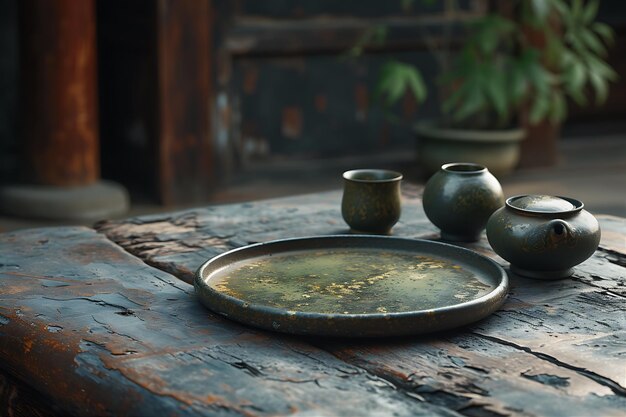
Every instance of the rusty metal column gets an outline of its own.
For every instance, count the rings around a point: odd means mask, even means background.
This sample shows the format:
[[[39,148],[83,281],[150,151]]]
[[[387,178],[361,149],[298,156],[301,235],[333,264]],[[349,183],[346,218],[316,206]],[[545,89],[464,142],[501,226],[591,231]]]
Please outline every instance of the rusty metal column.
[[[128,205],[127,192],[118,185],[100,181],[97,97],[95,0],[19,0],[20,47],[20,94],[22,155],[21,159],[23,178],[29,185],[2,191],[2,208],[6,211],[34,217],[69,218],[84,219],[113,215],[125,211]],[[46,207],[42,213],[37,205]]]

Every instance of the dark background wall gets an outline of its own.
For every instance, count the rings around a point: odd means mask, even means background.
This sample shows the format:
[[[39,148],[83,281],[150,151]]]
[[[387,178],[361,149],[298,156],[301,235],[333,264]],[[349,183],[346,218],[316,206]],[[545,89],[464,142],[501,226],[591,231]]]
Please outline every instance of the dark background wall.
[[[380,66],[392,57],[420,65],[430,86],[436,83],[437,71],[433,57],[427,52],[424,33],[438,34],[437,8],[416,1],[410,10],[403,9],[402,2],[308,0],[234,0],[163,2],[152,0],[97,0],[99,119],[102,177],[117,180],[130,188],[134,195],[156,198],[164,193],[163,179],[182,171],[181,181],[169,181],[174,190],[207,173],[192,165],[203,163],[193,150],[200,145],[212,148],[211,161],[215,184],[256,163],[271,163],[285,159],[325,158],[346,155],[368,155],[397,150],[413,150],[414,139],[409,126],[418,119],[437,117],[437,96],[433,94],[420,106],[408,96],[393,109],[401,124],[390,123],[374,99],[373,91]],[[0,0],[0,181],[15,181],[18,158],[18,57],[17,18],[18,0]],[[619,121],[626,117],[626,3],[615,0],[601,2],[600,19],[613,25],[618,37],[610,61],[622,78],[612,89],[608,103],[602,107],[573,108],[568,123]],[[373,23],[389,27],[389,41],[383,46],[368,49],[359,59],[346,58],[345,53]],[[179,97],[181,86],[194,95],[193,74],[202,64],[208,68],[208,85],[188,103],[198,102],[181,110],[171,97]],[[164,147],[166,124],[183,127]],[[477,2],[460,2],[466,15],[480,12]],[[184,128],[199,122],[208,134],[186,134]],[[184,23],[198,9],[204,14],[193,22],[195,33]],[[178,25],[171,14],[173,7],[186,10]],[[207,33],[210,47],[193,40],[198,33]],[[167,17],[174,20],[169,32],[162,29]],[[179,152],[183,157],[168,160],[169,155]],[[199,3],[211,6],[197,9]]]

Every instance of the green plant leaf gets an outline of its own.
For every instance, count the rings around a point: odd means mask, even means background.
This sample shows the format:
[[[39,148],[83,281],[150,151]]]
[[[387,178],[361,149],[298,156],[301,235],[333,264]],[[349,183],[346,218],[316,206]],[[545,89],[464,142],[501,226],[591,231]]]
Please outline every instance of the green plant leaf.
[[[381,67],[377,84],[374,91],[374,96],[386,106],[392,105],[399,98],[398,91],[401,87],[399,80],[399,75],[400,70],[397,61],[389,61]]]
[[[507,87],[502,73],[496,71],[491,74],[490,80],[488,80],[484,83],[486,95],[495,111],[502,122],[508,117],[508,113],[507,92],[506,94]]]
[[[567,68],[568,66],[580,61],[578,57],[568,48],[564,47],[561,54],[560,59],[561,57],[561,68]]]
[[[565,46],[561,38],[552,31],[550,30],[545,32],[546,42],[546,46],[544,50],[544,59],[547,67],[555,67],[559,66],[559,61],[563,60],[563,55]]]
[[[606,48],[598,38],[596,34],[590,30],[584,29],[579,32],[581,38],[584,43],[590,50],[599,55],[604,55],[606,52]]]
[[[515,104],[515,105],[519,104],[526,95],[528,91],[528,83],[526,78],[522,72],[521,68],[516,65],[511,68],[510,77],[510,83],[508,87],[509,92],[511,97],[511,102]]]
[[[573,0],[572,3],[571,10],[571,14],[573,21],[578,22],[582,19],[583,5],[582,0]]]
[[[596,104],[600,105],[605,102],[608,96],[608,84],[607,80],[598,73],[591,70],[589,77],[591,84],[595,92],[596,98]]]
[[[584,64],[579,62],[575,62],[570,65],[570,69],[569,73],[571,74],[571,80],[570,84],[573,89],[582,89],[586,81],[587,73],[586,73]]]
[[[371,43],[375,45],[379,46],[383,45],[386,40],[388,33],[388,27],[383,25],[378,25],[373,28],[371,36]]]
[[[608,25],[604,23],[600,22],[596,22],[591,25],[591,29],[601,37],[606,43],[610,44],[614,44],[614,32],[612,28]]]
[[[357,40],[356,42],[346,53],[347,57],[355,58],[362,55],[365,48],[369,45],[374,45],[378,46],[383,45],[385,41],[388,33],[388,28],[384,25],[379,24],[369,28],[365,30]]]
[[[468,88],[468,84],[462,83],[446,98],[445,98],[442,104],[442,111],[447,114],[451,114],[455,108],[456,108],[467,93]]]
[[[609,92],[609,83],[617,78],[617,73],[602,59],[615,34],[608,25],[596,21],[600,0],[523,0],[517,11],[520,20],[513,20],[490,12],[469,24],[469,33],[451,71],[446,71],[438,77],[438,85],[447,93],[442,105],[443,112],[451,116],[451,120],[472,123],[475,118],[484,119],[495,114],[500,124],[511,116],[522,103],[530,102],[529,121],[534,124],[542,120],[558,121],[566,117],[568,97],[582,105],[587,104],[590,88],[597,103],[605,101]],[[420,71],[415,66],[397,61],[392,61],[382,66],[375,94],[387,109],[409,93],[420,103],[427,98],[427,89]],[[367,46],[384,41],[387,35],[385,27],[369,30],[353,49],[354,55],[360,55]],[[546,44],[542,49],[534,48],[522,28],[528,25],[545,36]],[[558,33],[547,21],[553,17],[560,21]],[[415,0],[401,0],[402,7],[410,7]]]
[[[589,68],[589,72],[593,72],[598,73],[601,77],[605,78],[610,81],[615,81],[619,78],[617,73],[607,64],[602,60],[594,56],[588,56],[586,60],[587,64]]]
[[[567,23],[572,23],[570,22],[571,18],[570,9],[568,5],[565,1],[561,0],[551,0],[551,5],[554,9],[559,15],[559,17]]]
[[[554,90],[554,93],[552,97],[552,106],[551,104],[549,119],[552,124],[556,124],[564,120],[567,114],[567,106],[564,94],[557,90]]]
[[[414,96],[417,102],[422,102],[426,99],[427,93],[427,89],[422,76],[418,71],[413,68],[408,68],[406,75],[406,81],[410,90]]]
[[[579,89],[575,90],[568,90],[567,92],[568,94],[578,105],[583,106],[587,104],[587,98],[584,93],[584,89]]]
[[[405,87],[401,79],[395,79],[390,80],[388,84],[386,85],[385,102],[387,106],[391,106],[397,102],[403,94],[405,90]]]
[[[488,14],[478,18],[470,25],[472,34],[466,43],[466,47],[470,50],[479,51],[484,54],[488,55],[494,53],[499,46],[508,44],[512,41],[511,36],[515,31],[516,25],[510,20],[495,14]]]
[[[590,0],[584,8],[582,12],[582,17],[583,23],[587,25],[591,23],[594,20],[597,15],[599,5],[599,1],[597,0]]]
[[[384,106],[388,107],[394,104],[404,95],[407,90],[413,94],[418,102],[422,102],[426,97],[426,86],[418,69],[412,65],[396,61],[389,61],[381,67],[380,73],[377,85],[375,89],[375,97],[383,102]]]
[[[590,53],[589,47],[584,39],[584,35],[582,34],[583,30],[572,31],[570,35],[567,39],[571,45],[573,53],[583,58]]]
[[[534,89],[539,93],[544,94],[549,91],[551,82],[551,74],[542,66],[540,62],[534,62],[529,66],[527,74],[529,81]]]
[[[545,21],[549,14],[551,9],[551,0],[532,0],[531,5],[535,16],[541,21]]]
[[[455,121],[461,121],[466,119],[470,116],[476,115],[478,113],[485,107],[485,100],[483,94],[478,90],[474,92],[465,96],[460,102],[460,104],[457,109],[453,112],[452,116]]]
[[[550,101],[547,94],[536,94],[531,106],[529,118],[530,123],[534,125],[540,122],[545,119],[548,114],[550,110]]]
[[[563,73],[564,85],[566,91],[574,100],[578,104],[583,106],[586,102],[586,98],[584,92],[584,87],[587,80],[587,70],[584,64],[579,61],[573,61],[568,65]]]

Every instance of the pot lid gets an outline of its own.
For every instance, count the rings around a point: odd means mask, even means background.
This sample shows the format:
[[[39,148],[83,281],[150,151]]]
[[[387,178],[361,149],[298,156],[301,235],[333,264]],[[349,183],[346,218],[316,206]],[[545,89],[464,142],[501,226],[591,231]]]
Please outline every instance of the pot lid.
[[[548,213],[570,211],[575,209],[578,207],[567,199],[560,197],[544,195],[526,195],[511,199],[508,203],[512,206],[519,209],[536,212],[543,212]]]

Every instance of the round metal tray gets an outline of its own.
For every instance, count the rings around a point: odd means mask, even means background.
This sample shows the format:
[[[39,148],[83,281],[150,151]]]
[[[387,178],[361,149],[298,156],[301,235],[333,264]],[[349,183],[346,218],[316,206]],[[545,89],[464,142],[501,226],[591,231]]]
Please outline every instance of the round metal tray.
[[[337,235],[288,239],[251,245],[230,251],[209,260],[198,269],[194,282],[196,292],[204,305],[215,312],[234,320],[265,329],[294,334],[351,337],[374,337],[416,334],[445,330],[479,320],[494,312],[505,300],[508,290],[508,278],[503,269],[493,261],[473,251],[447,244],[424,240],[362,235]]]

